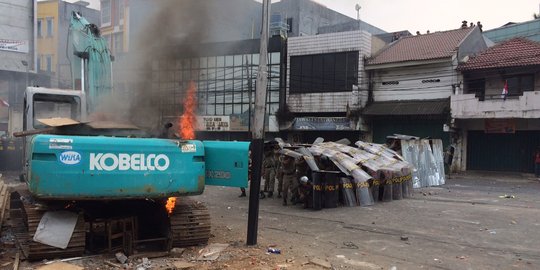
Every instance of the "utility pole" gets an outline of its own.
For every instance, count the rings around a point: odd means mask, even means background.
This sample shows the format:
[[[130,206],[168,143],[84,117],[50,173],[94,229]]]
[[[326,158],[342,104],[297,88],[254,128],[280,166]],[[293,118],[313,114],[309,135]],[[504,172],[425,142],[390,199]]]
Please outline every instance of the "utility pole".
[[[247,245],[257,245],[258,220],[259,212],[259,199],[261,172],[264,141],[264,131],[265,105],[267,86],[267,56],[269,17],[270,0],[263,0],[262,21],[262,30],[260,44],[260,53],[255,98],[254,119],[252,135],[252,173],[249,202],[248,219]]]

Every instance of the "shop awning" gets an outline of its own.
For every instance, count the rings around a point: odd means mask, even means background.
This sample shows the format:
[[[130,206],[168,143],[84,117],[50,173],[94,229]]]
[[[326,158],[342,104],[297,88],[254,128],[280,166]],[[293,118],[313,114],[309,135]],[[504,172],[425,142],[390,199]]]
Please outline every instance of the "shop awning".
[[[450,111],[450,99],[438,99],[436,100],[422,100],[400,101],[376,102],[369,105],[363,110],[362,114],[368,116],[405,115],[439,115],[447,113]]]

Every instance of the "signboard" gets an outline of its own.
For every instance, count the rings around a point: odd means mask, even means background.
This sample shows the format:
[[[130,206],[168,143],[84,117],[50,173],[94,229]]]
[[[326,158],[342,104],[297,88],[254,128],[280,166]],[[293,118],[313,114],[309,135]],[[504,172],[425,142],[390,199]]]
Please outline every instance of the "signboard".
[[[228,132],[226,131],[235,132],[245,132],[249,131],[251,123],[250,124],[249,114],[245,113],[243,114],[234,114],[223,116],[197,116],[197,125],[196,130],[199,131]],[[266,116],[265,123],[265,128],[267,132],[279,132],[279,126],[276,118],[274,115]]]
[[[514,119],[485,119],[485,122],[484,127],[485,133],[515,133],[515,123]]]
[[[28,53],[29,51],[29,47],[28,40],[16,40],[0,39],[0,50],[7,51],[23,53]]]
[[[324,130],[328,131],[343,130],[353,130],[351,120],[345,117],[298,117],[294,119],[292,127],[293,130]]]
[[[228,116],[197,116],[197,130],[202,131],[229,131],[230,129],[230,117]]]

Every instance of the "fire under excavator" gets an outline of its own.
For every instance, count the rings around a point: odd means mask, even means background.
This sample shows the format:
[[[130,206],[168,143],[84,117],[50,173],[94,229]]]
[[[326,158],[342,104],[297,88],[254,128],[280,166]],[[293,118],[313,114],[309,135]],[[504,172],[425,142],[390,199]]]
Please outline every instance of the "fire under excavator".
[[[25,92],[23,131],[15,135],[25,138],[24,172],[21,177],[26,183],[25,187],[12,193],[11,208],[11,219],[17,229],[24,255],[30,260],[80,256],[84,253],[121,250],[128,254],[146,248],[160,247],[166,250],[176,247],[206,244],[210,236],[210,216],[206,206],[185,197],[202,194],[206,185],[247,187],[249,154],[249,142],[226,142],[155,138],[150,137],[133,125],[87,120],[87,111],[95,108],[97,102],[111,90],[111,55],[97,27],[87,21],[78,13],[72,13],[70,32],[75,57],[79,65],[81,91],[30,87]]]

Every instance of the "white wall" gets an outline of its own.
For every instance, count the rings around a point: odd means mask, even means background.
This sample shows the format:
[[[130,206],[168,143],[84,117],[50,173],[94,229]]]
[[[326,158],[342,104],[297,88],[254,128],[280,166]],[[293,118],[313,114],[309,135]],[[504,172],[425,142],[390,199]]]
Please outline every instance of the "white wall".
[[[524,92],[523,95],[517,98],[499,99],[479,101],[475,96],[475,94],[469,94],[453,95],[451,98],[451,109],[453,118],[472,119],[495,118],[540,118],[540,91],[534,91],[532,92]]]
[[[0,50],[0,70],[14,71],[21,72],[26,72],[26,68],[22,63],[23,60],[28,62],[30,70],[34,70],[34,52],[33,48],[34,34],[34,0],[0,0],[0,39],[14,40],[19,41],[24,41],[28,42],[29,53],[15,52]]]
[[[360,51],[359,56],[359,62],[358,75],[360,87],[360,99],[365,102],[367,99],[367,77],[364,71],[363,61],[363,57],[371,55],[371,34],[363,31],[351,31],[347,32],[332,33],[310,36],[292,37],[288,39],[287,84],[287,102],[292,112],[346,112],[347,101],[351,105],[351,91],[343,92],[314,93],[302,94],[289,94],[290,78],[290,57],[303,55],[318,54],[352,51]]]
[[[383,101],[406,100],[438,99],[447,98],[452,94],[452,84],[455,83],[457,74],[450,60],[445,63],[430,64],[395,68],[387,68],[374,70],[373,83],[374,101],[379,102]],[[384,86],[383,82],[394,82],[394,84],[389,83]],[[441,80],[438,82],[431,82],[428,80]]]

